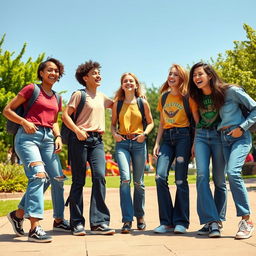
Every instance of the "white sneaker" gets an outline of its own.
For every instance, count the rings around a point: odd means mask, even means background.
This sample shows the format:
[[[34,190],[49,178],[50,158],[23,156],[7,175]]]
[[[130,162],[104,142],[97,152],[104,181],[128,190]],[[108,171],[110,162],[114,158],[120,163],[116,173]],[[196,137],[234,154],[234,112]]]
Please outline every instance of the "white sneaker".
[[[178,234],[182,234],[186,233],[186,228],[184,226],[180,225],[176,225],[174,231],[174,233]]]
[[[239,229],[237,233],[236,234],[235,239],[246,239],[251,237],[254,229],[253,224],[251,221],[241,220],[239,223]]]
[[[165,225],[161,225],[159,226],[153,230],[155,233],[164,233],[173,232],[174,230],[174,228],[170,226]]]

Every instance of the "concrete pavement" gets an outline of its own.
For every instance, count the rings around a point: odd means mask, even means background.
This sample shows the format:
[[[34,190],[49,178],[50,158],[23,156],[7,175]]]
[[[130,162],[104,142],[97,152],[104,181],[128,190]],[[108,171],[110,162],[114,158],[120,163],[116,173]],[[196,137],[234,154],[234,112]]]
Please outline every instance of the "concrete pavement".
[[[107,203],[111,213],[111,222],[110,226],[116,229],[116,234],[112,236],[89,235],[89,222],[86,222],[86,230],[88,235],[81,237],[76,237],[68,233],[56,232],[51,231],[53,222],[51,210],[45,212],[45,218],[41,223],[45,231],[53,236],[53,243],[43,244],[28,242],[26,237],[16,237],[13,232],[11,226],[6,217],[0,217],[0,255],[5,256],[9,255],[16,256],[58,255],[65,256],[77,255],[96,256],[105,256],[109,255],[116,256],[145,256],[157,255],[166,256],[207,256],[239,256],[256,256],[256,229],[254,236],[249,239],[241,240],[235,240],[234,236],[237,230],[237,226],[240,219],[236,216],[235,208],[230,191],[228,193],[228,201],[227,220],[224,224],[224,227],[221,238],[211,238],[196,235],[196,232],[200,227],[196,210],[196,192],[195,185],[190,185],[191,224],[187,234],[181,235],[177,235],[170,233],[161,235],[153,233],[153,229],[159,225],[157,200],[155,187],[146,187],[146,202],[145,209],[146,213],[145,218],[147,225],[146,231],[139,231],[135,230],[130,234],[120,234],[121,222],[121,213],[119,205],[119,189],[107,189]],[[253,212],[252,217],[256,226],[256,178],[246,183]],[[84,194],[84,213],[87,221],[88,219],[88,210],[90,195],[90,189],[86,188]],[[28,232],[29,226],[29,222],[25,220],[24,227],[25,231]],[[175,190],[175,186],[169,186],[173,197]],[[65,186],[65,198],[69,191],[69,186]],[[69,211],[66,207],[65,214],[66,218],[69,219]],[[46,198],[50,198],[50,193],[47,191]],[[136,221],[134,221],[134,228],[136,228]]]

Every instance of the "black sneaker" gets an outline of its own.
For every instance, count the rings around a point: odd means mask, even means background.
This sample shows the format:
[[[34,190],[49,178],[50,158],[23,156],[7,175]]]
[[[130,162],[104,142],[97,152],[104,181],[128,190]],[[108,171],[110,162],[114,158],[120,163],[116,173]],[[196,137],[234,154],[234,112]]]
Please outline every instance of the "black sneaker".
[[[143,217],[137,217],[137,229],[142,231],[146,229],[146,224]]]
[[[207,235],[211,238],[217,238],[221,236],[220,230],[219,226],[217,222],[212,222],[209,226],[209,235]]]
[[[111,235],[115,234],[115,230],[110,228],[109,227],[107,224],[103,224],[96,226],[92,226],[91,229],[91,234],[100,235]]]
[[[132,222],[125,222],[123,225],[122,229],[121,230],[122,235],[123,234],[127,234],[131,232]]]
[[[200,235],[208,235],[209,233],[209,223],[206,223],[201,229],[197,231],[197,234]]]
[[[12,225],[13,229],[17,236],[24,236],[25,232],[24,234],[23,226],[24,218],[20,219],[21,218],[16,217],[15,212],[17,211],[13,211],[11,212],[7,215],[7,217],[8,219]]]
[[[37,226],[31,231],[31,230],[29,231],[28,240],[33,242],[44,243],[52,242],[52,237],[46,234],[42,228],[41,226]]]
[[[54,220],[53,226],[53,230],[58,231],[66,232],[70,232],[71,230],[71,228],[68,221],[64,220],[62,220],[62,221],[58,223]]]
[[[81,224],[79,224],[75,226],[72,228],[72,231],[73,235],[78,236],[82,236],[86,235],[86,232],[83,225]]]

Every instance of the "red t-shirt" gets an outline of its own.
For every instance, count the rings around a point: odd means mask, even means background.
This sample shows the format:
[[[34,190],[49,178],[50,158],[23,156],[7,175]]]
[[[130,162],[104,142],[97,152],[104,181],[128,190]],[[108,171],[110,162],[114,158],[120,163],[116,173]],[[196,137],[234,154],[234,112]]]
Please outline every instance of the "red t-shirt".
[[[38,97],[34,103],[29,110],[25,118],[27,120],[34,123],[36,125],[41,126],[48,127],[52,128],[57,119],[57,115],[60,110],[61,112],[62,104],[62,100],[60,100],[59,106],[57,99],[55,95],[49,96],[41,89]],[[27,100],[32,97],[33,89],[34,91],[34,85],[32,84],[28,84],[30,85],[25,86],[18,94],[23,97]],[[27,105],[27,102],[24,103],[25,109]]]

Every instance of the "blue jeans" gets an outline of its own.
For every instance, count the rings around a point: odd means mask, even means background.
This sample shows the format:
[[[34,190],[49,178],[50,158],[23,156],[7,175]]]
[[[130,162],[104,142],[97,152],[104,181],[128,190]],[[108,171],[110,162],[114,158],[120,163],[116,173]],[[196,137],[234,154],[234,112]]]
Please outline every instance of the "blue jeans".
[[[33,134],[27,134],[22,127],[20,127],[15,137],[15,150],[18,156],[23,163],[26,175],[28,179],[28,186],[26,192],[18,206],[20,209],[24,209],[25,214],[24,217],[27,218],[32,217],[42,219],[44,210],[44,198],[43,196],[44,192],[51,183],[51,190],[53,206],[54,210],[53,217],[63,219],[64,217],[64,198],[63,191],[64,179],[59,179],[63,174],[58,154],[54,154],[55,147],[54,142],[54,137],[51,129],[49,128],[39,126],[37,131]],[[46,173],[47,178],[39,178],[35,175],[40,172]],[[42,164],[35,166],[31,166],[31,162],[42,162]]]
[[[223,221],[225,220],[227,201],[227,194],[225,178],[225,163],[224,159],[220,134],[216,129],[212,130],[206,129],[196,129],[195,146],[195,152],[197,171],[197,179],[196,183],[197,189],[197,211],[199,216],[200,224],[204,224],[213,221]],[[209,167],[210,163],[210,159],[212,159],[212,176],[215,188],[214,193],[214,197],[211,191],[209,181],[210,183],[210,171]]]
[[[85,225],[85,220],[83,216],[83,188],[85,184],[86,172],[86,162],[88,161],[90,165],[92,173],[92,188],[90,204],[90,226],[96,226],[104,223],[108,225],[110,220],[110,214],[108,209],[105,203],[106,187],[105,172],[105,156],[104,147],[101,136],[91,136],[84,141],[79,141],[74,133],[72,135],[69,146],[69,150],[71,163],[72,177],[72,183],[70,193],[68,200],[70,207],[70,224],[72,228],[79,224]]]
[[[252,146],[252,140],[250,132],[246,131],[241,137],[237,138],[231,136],[226,134],[237,126],[233,126],[220,133],[223,145],[224,156],[226,164],[226,170],[228,177],[230,187],[235,204],[237,213],[237,216],[245,216],[250,214],[250,209],[248,195],[244,182],[241,176],[242,169],[245,159],[249,152]]]
[[[159,210],[160,225],[182,225],[188,229],[189,223],[189,188],[187,180],[188,165],[190,156],[191,148],[191,143],[189,130],[188,126],[184,128],[175,128],[164,130],[162,141],[157,162],[156,178],[157,194]],[[176,194],[175,203],[173,207],[171,196],[169,191],[168,180],[169,170],[174,159],[175,159],[175,181],[177,189]]]
[[[144,217],[145,190],[144,181],[144,174],[146,158],[146,142],[141,143],[131,140],[127,139],[116,143],[116,147],[115,156],[119,167],[120,173],[120,201],[122,213],[122,222],[128,222],[133,221],[133,216],[140,217]],[[133,176],[134,190],[134,201],[132,204],[131,190],[130,192],[131,174],[130,163],[132,163]]]

